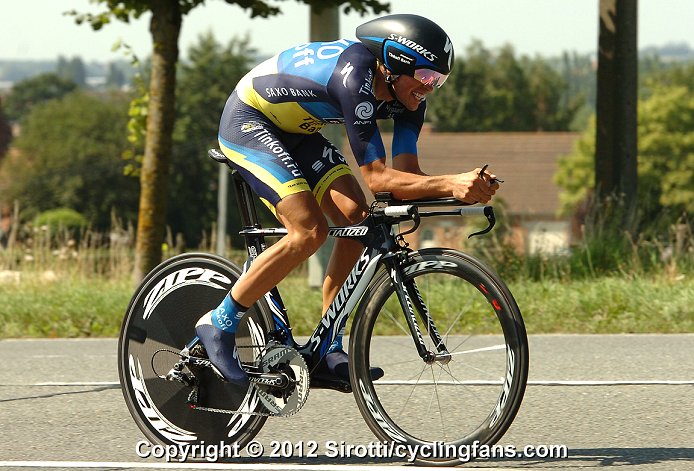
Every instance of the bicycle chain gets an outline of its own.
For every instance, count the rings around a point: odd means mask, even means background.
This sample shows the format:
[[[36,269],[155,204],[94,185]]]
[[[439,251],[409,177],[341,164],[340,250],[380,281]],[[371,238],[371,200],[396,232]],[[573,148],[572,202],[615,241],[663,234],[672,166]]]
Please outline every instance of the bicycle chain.
[[[296,414],[300,410],[298,409],[287,414],[278,414],[270,412],[247,411],[213,408],[204,406],[190,405],[191,409],[207,412],[217,413],[229,415],[234,415],[238,414],[265,417],[290,417]],[[161,352],[165,352],[174,354],[180,357],[182,352],[176,351],[167,348],[163,348],[154,352],[152,356],[152,369],[157,376],[162,379],[166,379],[165,377],[158,375],[153,366],[154,357]],[[237,346],[237,348],[261,348],[266,350],[273,345],[282,345],[276,342],[271,342],[265,345],[251,345]],[[266,393],[257,387],[255,383],[251,382],[251,385],[259,395],[268,393]]]
[[[192,406],[191,404],[191,408],[195,410],[231,415],[235,415],[237,414],[257,416],[270,417],[290,417],[297,412],[292,413],[283,415],[277,414],[270,412],[265,412],[249,411],[245,412],[237,410],[233,410],[212,408],[201,406]],[[261,391],[260,390],[253,385],[253,386],[257,391]]]

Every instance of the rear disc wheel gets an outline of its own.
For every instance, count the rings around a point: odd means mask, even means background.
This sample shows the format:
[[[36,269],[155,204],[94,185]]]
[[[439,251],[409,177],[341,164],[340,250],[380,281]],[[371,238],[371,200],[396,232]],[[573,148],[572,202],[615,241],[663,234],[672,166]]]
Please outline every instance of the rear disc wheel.
[[[201,315],[218,306],[241,274],[240,269],[223,258],[207,254],[185,254],[168,260],[157,267],[146,277],[136,291],[128,307],[121,329],[118,353],[120,382],[129,411],[140,429],[152,443],[166,445],[247,443],[259,432],[267,417],[250,415],[254,411],[264,411],[254,388],[242,388],[222,381],[208,368],[195,368],[200,387],[200,405],[212,408],[248,412],[230,415],[192,409],[187,403],[192,388],[177,381],[168,381],[162,378],[181,357],[171,352],[180,352],[195,336],[194,326]],[[236,336],[241,362],[250,366],[257,366],[268,341],[267,334],[273,325],[271,314],[262,300],[250,308],[240,323]]]

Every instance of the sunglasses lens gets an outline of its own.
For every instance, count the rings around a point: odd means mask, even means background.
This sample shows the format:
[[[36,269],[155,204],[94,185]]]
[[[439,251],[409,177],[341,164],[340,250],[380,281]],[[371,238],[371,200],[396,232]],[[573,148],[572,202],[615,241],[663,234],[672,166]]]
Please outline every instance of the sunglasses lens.
[[[448,75],[442,74],[438,72],[428,69],[416,69],[413,77],[425,85],[440,88],[448,77]]]

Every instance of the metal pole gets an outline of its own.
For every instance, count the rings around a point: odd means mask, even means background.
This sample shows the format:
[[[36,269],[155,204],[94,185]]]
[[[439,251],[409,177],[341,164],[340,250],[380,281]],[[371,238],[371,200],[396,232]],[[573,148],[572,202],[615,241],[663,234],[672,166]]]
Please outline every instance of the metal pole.
[[[631,229],[636,208],[637,172],[637,81],[638,77],[637,38],[637,8],[638,4],[636,0],[600,0],[600,18],[598,68],[597,75],[595,189],[599,202],[613,196],[624,198],[625,211],[620,222],[620,230]]]
[[[323,41],[333,41],[340,38],[339,20],[340,12],[337,6],[323,8],[319,11],[312,4],[310,14],[310,42]],[[323,285],[325,272],[331,255],[334,244],[333,240],[329,238],[317,252],[309,258],[308,265],[308,285],[315,288]],[[337,125],[329,125],[320,130],[322,134],[339,149],[341,149],[342,141],[342,127]]]
[[[218,165],[219,169],[218,180],[218,213],[217,220],[216,253],[221,256],[224,256],[226,248],[225,246],[227,227],[227,213],[228,191],[228,182],[229,170],[226,165]]]

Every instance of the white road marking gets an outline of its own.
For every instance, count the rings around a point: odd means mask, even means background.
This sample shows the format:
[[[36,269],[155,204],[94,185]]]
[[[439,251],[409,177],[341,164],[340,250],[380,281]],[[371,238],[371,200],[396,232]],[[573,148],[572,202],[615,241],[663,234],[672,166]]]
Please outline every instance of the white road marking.
[[[538,381],[529,380],[526,385],[533,386],[609,386],[632,385],[694,385],[694,380],[605,380],[537,380]],[[503,380],[465,380],[463,381],[437,381],[436,385],[468,385],[489,386],[502,384]],[[398,380],[380,380],[374,383],[376,385],[433,385],[434,381]]]
[[[27,355],[28,358],[48,359],[57,358],[69,358],[73,359],[77,357],[86,358],[102,358],[106,357],[111,358],[116,358],[118,354],[85,354],[79,355],[57,354],[36,354],[34,355]]]
[[[315,465],[301,464],[269,464],[265,463],[249,464],[215,463],[170,463],[126,462],[48,461],[0,461],[0,468],[10,467],[31,468],[94,468],[127,469],[133,468],[146,469],[187,469],[214,470],[218,469],[229,470],[271,470],[302,471],[410,471],[416,469],[411,466],[356,465],[339,465],[319,464]],[[416,471],[440,471],[441,467],[417,467]],[[500,468],[484,468],[485,471],[505,471]]]
[[[652,385],[694,385],[694,380],[529,380],[526,385],[533,386],[627,386]],[[109,387],[120,388],[120,382],[40,382],[38,383],[28,383],[0,384],[0,386],[11,387]],[[436,385],[468,385],[489,386],[501,384],[502,380],[466,380],[464,381],[437,381]],[[380,380],[375,383],[377,385],[430,385],[435,383],[432,381],[396,380]]]

